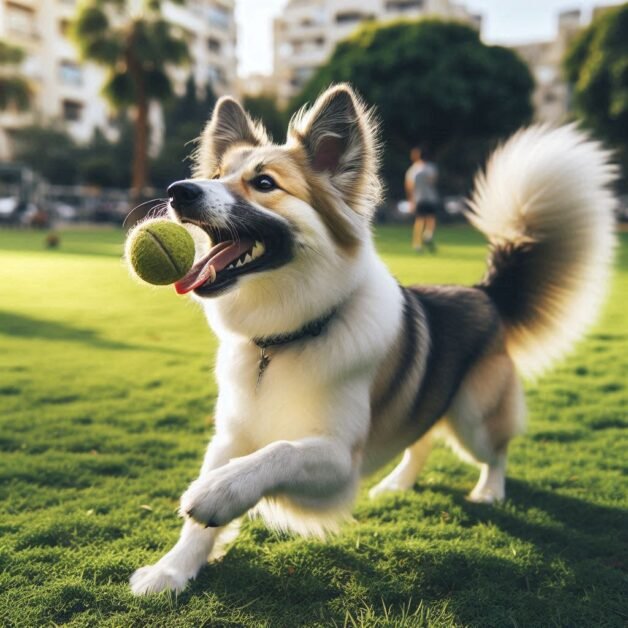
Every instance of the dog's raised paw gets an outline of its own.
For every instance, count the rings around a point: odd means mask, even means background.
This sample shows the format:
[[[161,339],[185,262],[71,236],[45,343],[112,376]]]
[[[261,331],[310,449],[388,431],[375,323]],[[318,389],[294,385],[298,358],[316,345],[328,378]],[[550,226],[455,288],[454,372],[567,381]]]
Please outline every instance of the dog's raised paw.
[[[130,586],[133,594],[138,596],[159,593],[163,591],[182,592],[188,581],[187,577],[175,568],[158,563],[143,567],[134,572],[130,579]]]
[[[261,496],[257,487],[250,475],[243,473],[239,466],[232,462],[209,473],[200,479],[194,481],[180,498],[180,511],[198,523],[208,527],[223,527],[255,505]]]

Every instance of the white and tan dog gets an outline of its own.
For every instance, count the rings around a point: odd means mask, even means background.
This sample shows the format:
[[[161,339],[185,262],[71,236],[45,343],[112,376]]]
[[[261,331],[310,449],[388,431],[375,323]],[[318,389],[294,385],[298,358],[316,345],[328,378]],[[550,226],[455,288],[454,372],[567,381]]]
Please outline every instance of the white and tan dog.
[[[380,195],[376,130],[370,115],[348,85],[338,85],[325,92],[311,108],[292,119],[286,145],[275,146],[232,98],[221,98],[201,139],[194,178],[170,186],[171,218],[186,225],[197,241],[197,263],[176,286],[179,293],[193,292],[220,341],[216,367],[219,390],[213,435],[198,478],[181,497],[181,512],[185,520],[179,541],[159,562],[138,570],[130,580],[134,594],[183,589],[207,561],[226,526],[252,509],[275,528],[323,536],[349,517],[360,479],[406,449],[399,466],[370,492],[410,489],[427,457],[433,435],[443,432],[459,451],[482,467],[479,480],[469,497],[476,502],[504,499],[507,442],[524,428],[525,405],[519,374],[535,374],[569,349],[597,313],[608,277],[612,247],[612,197],[607,188],[614,175],[605,152],[571,126],[553,130],[537,126],[519,132],[491,158],[485,174],[478,177],[471,220],[490,239],[489,270],[477,287],[400,287],[376,253],[369,225]]]

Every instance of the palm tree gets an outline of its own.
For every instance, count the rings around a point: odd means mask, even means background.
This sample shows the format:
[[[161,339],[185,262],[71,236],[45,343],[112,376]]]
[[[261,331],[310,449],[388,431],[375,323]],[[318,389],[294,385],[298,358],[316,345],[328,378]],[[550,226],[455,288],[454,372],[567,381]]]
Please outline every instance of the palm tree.
[[[31,90],[27,81],[20,77],[13,74],[14,67],[22,61],[24,54],[22,50],[4,42],[0,41],[0,110],[4,110],[10,107],[14,107],[20,110],[27,109],[30,103]]]
[[[172,86],[168,73],[168,67],[184,64],[189,58],[187,43],[174,32],[172,26],[161,15],[162,0],[84,0],[72,25],[73,35],[83,58],[94,62],[108,69],[103,94],[115,108],[134,106],[134,152],[132,168],[132,193],[135,197],[140,196],[147,182],[148,170],[147,156],[149,128],[148,113],[151,100],[163,101],[172,95]]]

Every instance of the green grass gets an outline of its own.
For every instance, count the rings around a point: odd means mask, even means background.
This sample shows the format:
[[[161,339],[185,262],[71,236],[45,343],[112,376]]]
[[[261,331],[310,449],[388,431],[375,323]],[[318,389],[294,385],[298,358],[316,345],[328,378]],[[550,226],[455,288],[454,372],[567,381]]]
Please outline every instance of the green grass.
[[[527,385],[530,414],[529,432],[511,445],[507,503],[493,508],[466,503],[464,495],[474,485],[477,472],[443,448],[436,449],[413,491],[369,502],[363,489],[355,510],[355,522],[327,543],[277,536],[258,522],[247,522],[238,541],[221,563],[207,567],[183,595],[133,599],[126,583],[133,569],[158,559],[176,540],[180,523],[176,515],[177,498],[196,473],[209,435],[216,391],[210,368],[216,343],[198,308],[167,289],[150,289],[131,282],[120,259],[122,234],[112,230],[64,232],[60,250],[44,251],[42,233],[0,230],[0,625],[145,626],[625,626],[628,622],[627,410],[628,340],[628,238],[624,237],[611,297],[600,323],[569,359],[539,382]],[[482,274],[485,251],[481,237],[462,227],[441,230],[438,256],[417,257],[409,252],[407,228],[389,226],[378,231],[378,246],[402,282],[474,282]]]

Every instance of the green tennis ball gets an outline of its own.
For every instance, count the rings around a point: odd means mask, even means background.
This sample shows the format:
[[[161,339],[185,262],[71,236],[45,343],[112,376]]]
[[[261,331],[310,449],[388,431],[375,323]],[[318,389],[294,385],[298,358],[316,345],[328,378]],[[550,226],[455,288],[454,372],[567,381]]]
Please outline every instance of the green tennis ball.
[[[139,278],[152,285],[166,285],[171,284],[182,278],[191,268],[194,260],[195,252],[194,241],[186,229],[176,223],[163,219],[146,221],[137,227],[128,236],[126,246],[126,258]]]

